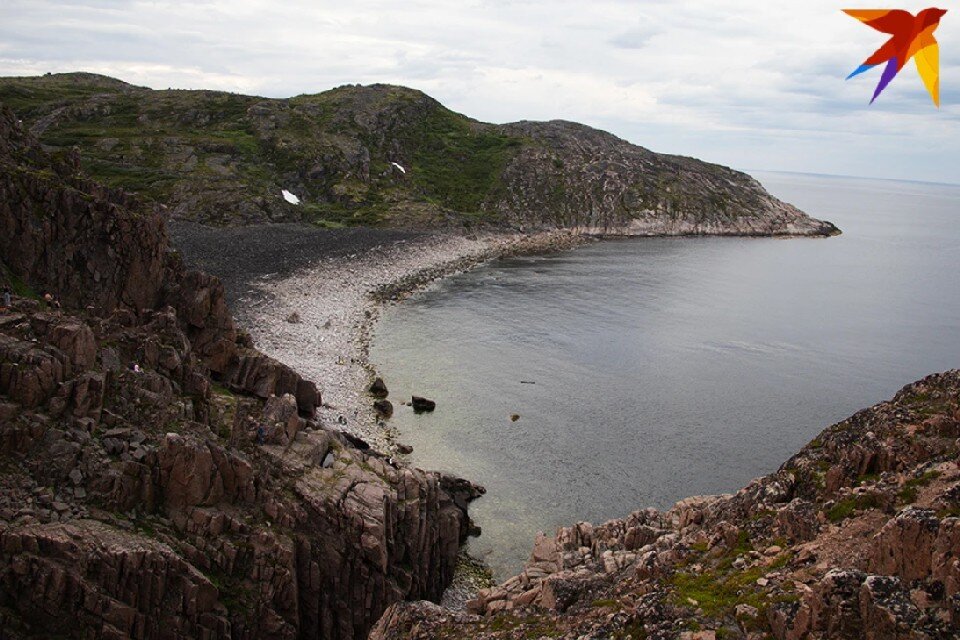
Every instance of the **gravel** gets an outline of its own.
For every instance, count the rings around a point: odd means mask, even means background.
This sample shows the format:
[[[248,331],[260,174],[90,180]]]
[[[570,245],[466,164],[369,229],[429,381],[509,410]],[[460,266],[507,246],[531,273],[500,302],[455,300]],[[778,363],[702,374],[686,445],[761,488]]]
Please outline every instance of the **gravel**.
[[[169,221],[167,225],[172,244],[183,256],[188,265],[219,277],[225,286],[228,303],[235,311],[237,300],[259,292],[252,284],[256,280],[268,277],[284,277],[324,259],[354,257],[368,251],[425,238],[429,236],[426,232],[365,228],[325,229],[306,224],[286,223],[241,227],[212,227],[186,221]]]

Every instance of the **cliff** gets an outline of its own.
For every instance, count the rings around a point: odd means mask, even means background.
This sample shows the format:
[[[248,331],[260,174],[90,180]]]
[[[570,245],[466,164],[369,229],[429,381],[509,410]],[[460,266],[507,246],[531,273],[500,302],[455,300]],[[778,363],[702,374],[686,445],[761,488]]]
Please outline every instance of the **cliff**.
[[[468,613],[452,612],[427,603],[403,603],[390,607],[370,636],[372,640],[408,638],[588,638],[713,640],[717,638],[796,640],[814,638],[893,640],[947,639],[960,635],[960,370],[933,375],[903,388],[895,397],[828,428],[776,472],[756,480],[733,495],[691,497],[664,512],[648,509],[597,526],[586,523],[560,529],[554,537],[539,536],[524,571],[468,603]]]
[[[85,178],[76,152],[47,154],[7,108],[0,110],[0,282],[16,290],[12,308],[0,310],[0,638],[362,638],[388,605],[409,597],[438,600],[451,577],[456,556],[470,526],[465,505],[482,490],[464,481],[403,466],[364,447],[364,443],[317,422],[318,389],[287,366],[261,354],[233,324],[217,279],[187,269],[168,247],[162,215],[135,198]],[[49,292],[59,305],[43,300]]]
[[[50,149],[81,148],[83,169],[98,180],[168,205],[172,215],[215,224],[302,220],[332,227],[357,224],[421,228],[482,226],[531,229],[570,227],[598,233],[656,234],[830,235],[837,229],[771,197],[753,178],[728,168],[692,159],[658,154],[587,126],[561,121],[489,125],[455,113],[420,91],[389,85],[345,86],[314,95],[270,99],[209,91],[155,91],[101,76],[78,73],[26,78],[0,78],[0,101],[15,109],[35,135]],[[286,189],[301,201],[294,205],[281,196]]]

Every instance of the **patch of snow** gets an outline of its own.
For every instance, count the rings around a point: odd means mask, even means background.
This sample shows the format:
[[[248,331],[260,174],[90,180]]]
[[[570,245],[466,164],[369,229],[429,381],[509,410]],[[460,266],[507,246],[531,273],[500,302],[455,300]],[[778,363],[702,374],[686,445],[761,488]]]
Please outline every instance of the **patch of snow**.
[[[298,205],[300,204],[300,199],[296,195],[283,188],[282,193],[284,200],[291,204]]]
[[[402,173],[405,174],[406,172],[405,168],[399,164],[395,162],[391,162],[391,165],[397,169]]]

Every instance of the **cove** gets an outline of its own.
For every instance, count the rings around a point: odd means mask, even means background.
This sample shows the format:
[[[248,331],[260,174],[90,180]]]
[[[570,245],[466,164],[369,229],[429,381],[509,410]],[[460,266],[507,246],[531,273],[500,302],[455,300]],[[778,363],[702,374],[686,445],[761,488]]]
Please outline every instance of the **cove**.
[[[844,235],[826,239],[720,238],[660,238],[608,240],[560,254],[505,259],[447,279],[385,311],[376,331],[369,359],[386,380],[395,404],[415,393],[438,401],[435,413],[417,415],[401,405],[392,419],[417,466],[453,472],[486,486],[488,494],[470,508],[484,534],[470,542],[468,551],[486,561],[499,579],[516,572],[528,556],[535,533],[582,520],[600,522],[648,506],[664,508],[688,495],[734,491],[754,477],[774,470],[824,427],[892,394],[905,382],[960,362],[960,188],[952,186],[780,174],[756,174],[772,193],[816,217],[837,223]]]

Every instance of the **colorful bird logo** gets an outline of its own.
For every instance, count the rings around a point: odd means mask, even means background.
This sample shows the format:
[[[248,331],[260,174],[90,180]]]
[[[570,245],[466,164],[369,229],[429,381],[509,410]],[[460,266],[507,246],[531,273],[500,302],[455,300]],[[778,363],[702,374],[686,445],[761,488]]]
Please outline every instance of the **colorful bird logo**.
[[[938,43],[933,34],[946,10],[935,8],[927,8],[915,16],[904,10],[844,10],[844,12],[873,28],[892,37],[846,79],[851,78],[865,72],[882,63],[887,62],[871,100],[871,105],[910,59],[914,58],[919,73],[935,105],[939,108],[939,50]]]

